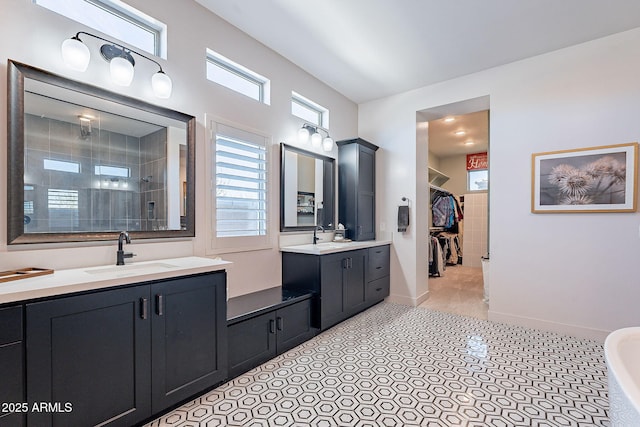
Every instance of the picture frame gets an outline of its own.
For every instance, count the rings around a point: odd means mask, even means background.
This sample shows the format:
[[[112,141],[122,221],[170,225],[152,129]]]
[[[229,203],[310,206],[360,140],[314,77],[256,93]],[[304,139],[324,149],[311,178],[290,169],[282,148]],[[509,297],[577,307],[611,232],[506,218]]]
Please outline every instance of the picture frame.
[[[637,206],[638,142],[537,153],[532,153],[532,176],[531,213],[571,213],[636,212]]]

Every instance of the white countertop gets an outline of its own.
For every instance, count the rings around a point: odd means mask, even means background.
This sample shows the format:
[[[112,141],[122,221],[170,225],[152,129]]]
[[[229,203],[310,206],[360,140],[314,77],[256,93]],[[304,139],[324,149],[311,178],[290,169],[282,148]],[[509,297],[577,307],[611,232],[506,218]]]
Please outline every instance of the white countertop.
[[[231,262],[215,259],[199,257],[182,257],[149,261],[135,262],[121,266],[113,265],[60,270],[51,274],[0,283],[0,303],[14,302],[44,297],[117,286],[207,272],[225,269]]]
[[[308,244],[285,246],[280,247],[280,252],[287,252],[317,255],[321,255],[365,248],[391,244],[391,240],[372,240],[368,241],[333,242],[326,242],[315,244]]]

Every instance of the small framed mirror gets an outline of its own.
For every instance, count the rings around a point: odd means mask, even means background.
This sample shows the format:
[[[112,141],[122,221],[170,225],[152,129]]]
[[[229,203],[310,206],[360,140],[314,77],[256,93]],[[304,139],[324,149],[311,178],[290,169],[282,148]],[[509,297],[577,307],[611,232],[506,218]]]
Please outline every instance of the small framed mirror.
[[[128,231],[132,238],[194,237],[195,233],[194,208],[195,175],[194,171],[195,117],[72,80],[9,59],[8,68],[8,205],[7,241],[12,244],[108,240],[115,239],[120,231]]]
[[[280,196],[281,208],[281,231],[290,231],[311,230],[318,226],[322,226],[326,230],[335,229],[335,163],[334,159],[281,143],[281,192]]]

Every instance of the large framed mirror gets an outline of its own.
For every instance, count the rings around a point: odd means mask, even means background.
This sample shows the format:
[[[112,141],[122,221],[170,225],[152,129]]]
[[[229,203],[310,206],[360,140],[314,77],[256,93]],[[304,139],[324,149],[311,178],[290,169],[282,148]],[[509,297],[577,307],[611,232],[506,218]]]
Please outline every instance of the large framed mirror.
[[[7,244],[14,244],[109,240],[116,239],[119,231],[128,231],[133,239],[177,237],[193,237],[195,233],[194,202],[195,176],[195,117],[59,76],[9,59],[8,68],[8,99]]]
[[[280,199],[281,231],[292,231],[311,230],[321,225],[326,230],[334,229],[335,225],[335,159],[310,152],[281,143],[281,190]]]

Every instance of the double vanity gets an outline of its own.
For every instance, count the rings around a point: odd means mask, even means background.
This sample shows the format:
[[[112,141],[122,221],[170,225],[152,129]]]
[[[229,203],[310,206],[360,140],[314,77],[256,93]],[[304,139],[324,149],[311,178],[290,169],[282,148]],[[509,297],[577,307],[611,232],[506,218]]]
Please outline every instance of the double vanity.
[[[283,271],[282,286],[226,300],[226,261],[195,257],[178,258],[134,263],[122,266],[95,267],[57,271],[52,274],[4,283],[0,287],[0,354],[3,377],[0,387],[0,400],[5,406],[0,414],[0,425],[133,425],[141,422],[249,370],[311,338],[322,331],[384,299],[389,293],[389,241],[371,241],[282,247]]]
[[[31,270],[43,274],[0,284],[0,426],[69,426],[92,425],[127,426],[139,424],[288,350],[357,313],[383,300],[389,293],[389,242],[375,239],[375,153],[377,147],[361,139],[338,141],[339,160],[281,143],[281,181],[280,232],[312,232],[338,229],[335,214],[338,200],[342,242],[282,246],[282,286],[227,300],[227,262],[217,259],[187,257],[124,264],[132,255],[122,247],[132,239],[195,238],[195,117],[153,105],[10,60],[8,64],[8,118],[7,163],[11,166],[7,181],[7,245],[18,245],[118,240],[117,265],[54,271]],[[66,186],[49,188],[51,182],[64,182]],[[63,209],[55,200],[67,200]],[[118,235],[113,229],[129,230]]]

